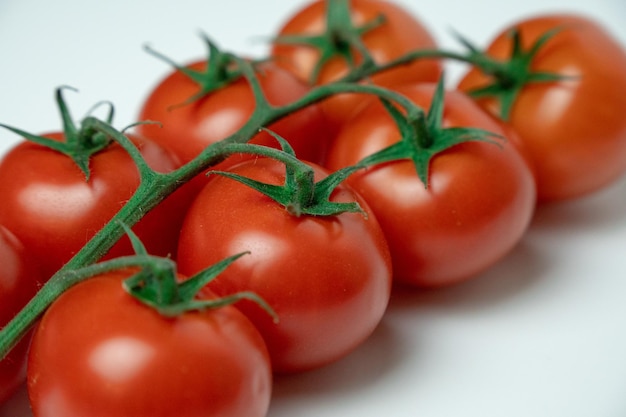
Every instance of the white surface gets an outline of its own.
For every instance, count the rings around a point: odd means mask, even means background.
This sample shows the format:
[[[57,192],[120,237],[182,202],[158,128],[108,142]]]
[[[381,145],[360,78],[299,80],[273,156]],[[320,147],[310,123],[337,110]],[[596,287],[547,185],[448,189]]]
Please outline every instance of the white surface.
[[[318,372],[277,380],[269,417],[391,416],[396,417],[626,417],[626,259],[622,252],[626,242],[626,180],[585,200],[540,210],[527,236],[508,258],[471,283],[441,291],[396,295],[381,326],[371,339],[350,357]],[[79,88],[79,93],[66,92],[66,98],[78,119],[98,100],[111,100],[116,106],[116,127],[133,122],[143,97],[169,67],[141,50],[145,42],[181,63],[204,55],[204,48],[197,34],[202,29],[226,49],[257,55],[267,50],[260,38],[269,35],[301,2],[237,0],[218,2],[206,0],[54,0],[0,0],[0,121],[37,133],[61,126],[53,99],[54,88],[64,84]],[[445,46],[456,47],[448,31],[453,27],[480,45],[510,21],[534,12],[567,10],[586,13],[600,20],[626,45],[626,3],[622,0],[549,0],[460,2],[456,0],[420,1],[398,1],[415,11]],[[0,417],[28,417],[23,393],[0,409]],[[0,154],[18,140],[13,134],[0,129]]]

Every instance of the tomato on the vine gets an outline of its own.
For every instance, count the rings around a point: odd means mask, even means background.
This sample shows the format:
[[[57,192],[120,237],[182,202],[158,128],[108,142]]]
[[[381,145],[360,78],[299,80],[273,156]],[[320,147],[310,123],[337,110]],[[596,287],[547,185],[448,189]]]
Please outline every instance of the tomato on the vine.
[[[235,78],[225,85],[206,93],[202,93],[202,86],[186,74],[177,69],[158,83],[145,100],[140,111],[139,119],[159,122],[142,124],[137,127],[139,132],[175,154],[184,163],[189,162],[208,146],[225,138],[234,133],[248,121],[255,108],[255,98],[249,82],[243,77]],[[320,161],[325,155],[328,145],[327,121],[317,105],[312,105],[291,114],[269,126],[274,131],[289,140],[297,153],[307,160]],[[278,66],[273,61],[253,64],[265,97],[271,105],[280,106],[296,101],[309,91],[309,87],[299,81],[291,74]],[[275,141],[266,132],[260,132],[250,142],[274,147]],[[189,64],[185,69],[202,73],[207,71],[207,60],[201,60]],[[243,155],[233,155],[221,167],[241,161]]]
[[[271,390],[271,371],[267,350],[257,330],[235,307],[229,306],[185,313],[172,317],[166,317],[133,297],[124,290],[121,282],[133,274],[135,270],[120,270],[91,278],[72,287],[59,297],[44,315],[34,334],[28,361],[28,393],[34,416],[93,417],[127,416],[140,417],[210,417],[265,417],[269,405]]]
[[[347,186],[341,184],[331,193],[330,200],[334,202],[359,202],[367,216],[362,213],[346,212],[331,216],[295,215],[272,199],[256,190],[225,177],[214,175],[209,180],[192,205],[183,224],[179,244],[179,267],[182,272],[189,275],[232,253],[246,251],[251,252],[208,284],[218,295],[247,290],[258,293],[276,312],[280,323],[275,323],[258,305],[245,301],[236,304],[259,329],[267,344],[274,372],[297,372],[316,368],[337,360],[353,350],[370,335],[383,316],[390,295],[391,265],[387,244],[378,223],[365,202]],[[278,185],[285,183],[285,165],[271,158],[259,158],[231,167],[230,172],[264,183]],[[320,166],[312,165],[316,181],[329,175]]]
[[[36,258],[26,252],[17,238],[4,226],[0,226],[0,328],[10,321],[27,303],[34,295],[43,280],[41,273],[38,268]],[[30,336],[26,336],[16,345],[7,357],[0,361],[0,404],[8,399],[25,379],[26,358]]]
[[[626,118],[623,113],[626,106],[626,49],[599,24],[583,16],[554,14],[537,16],[515,23],[496,36],[486,51],[487,56],[501,62],[507,62],[511,56],[515,40],[519,41],[520,51],[530,51],[538,42],[540,46],[528,62],[531,77],[541,78],[543,73],[563,78],[526,83],[520,88],[515,84],[509,86],[506,79],[487,75],[478,68],[472,68],[463,78],[457,88],[467,92],[483,89],[483,93],[474,98],[481,106],[497,116],[502,116],[503,105],[501,98],[516,91],[515,98],[505,118],[518,133],[533,162],[537,174],[538,195],[539,201],[555,201],[579,197],[599,189],[620,177],[626,170]],[[504,88],[494,94],[484,87],[498,83]],[[510,36],[515,29],[517,38]]]
[[[374,0],[344,0],[336,1],[314,0],[290,16],[276,34],[272,52],[275,62],[298,76],[302,81],[317,85],[335,81],[349,73],[351,68],[348,60],[352,58],[355,66],[363,62],[363,55],[352,42],[351,36],[358,36],[376,64],[385,64],[409,52],[421,49],[435,49],[436,43],[429,31],[419,19],[401,6],[388,1]],[[407,82],[436,81],[441,73],[441,65],[437,60],[423,59],[380,72],[368,78],[368,82],[385,87],[390,87]],[[341,94],[322,102],[322,107],[330,121],[336,126],[341,125],[360,104],[364,97],[358,94]],[[317,36],[324,40],[330,51],[321,51],[315,47],[319,42],[307,42],[307,38]],[[342,7],[349,7],[349,21],[345,21]],[[346,49],[350,50],[351,58],[345,57]],[[327,59],[324,55],[334,53]],[[334,7],[337,13],[329,8]]]
[[[531,219],[535,204],[535,187],[534,178],[525,158],[520,154],[516,144],[506,140],[500,140],[496,143],[480,140],[464,141],[435,152],[427,166],[427,178],[425,182],[416,171],[418,165],[411,160],[396,160],[380,164],[354,174],[347,181],[368,202],[380,223],[389,244],[393,261],[394,280],[399,283],[427,287],[434,287],[456,283],[474,276],[503,257],[522,237]],[[333,170],[350,165],[399,142],[401,136],[397,125],[386,108],[379,102],[374,102],[353,117],[340,132],[329,155],[328,166]],[[444,99],[441,127],[450,134],[460,127],[477,128],[503,136],[507,133],[496,120],[481,109],[466,95],[457,91],[445,92]],[[397,91],[425,110],[432,105],[435,85],[423,83],[398,87]],[[422,160],[427,151],[440,145],[433,143],[417,150],[414,158]],[[428,119],[437,119],[430,114]]]
[[[90,157],[90,176],[88,180],[72,158],[60,152],[29,141],[23,141],[6,153],[0,163],[0,221],[16,235],[30,254],[37,259],[43,274],[48,278],[63,266],[97,232],[108,222],[134,193],[140,183],[139,172],[134,162],[125,150],[115,142]],[[183,216],[180,208],[185,202],[176,194],[171,196],[142,219],[134,229],[153,254],[165,256],[175,254],[178,232]],[[178,165],[174,157],[152,142],[135,137],[135,141],[149,165],[157,171],[164,172],[175,169]],[[127,239],[121,239],[106,255],[110,257],[134,253]],[[65,141],[65,133],[55,132],[43,136],[58,141]]]

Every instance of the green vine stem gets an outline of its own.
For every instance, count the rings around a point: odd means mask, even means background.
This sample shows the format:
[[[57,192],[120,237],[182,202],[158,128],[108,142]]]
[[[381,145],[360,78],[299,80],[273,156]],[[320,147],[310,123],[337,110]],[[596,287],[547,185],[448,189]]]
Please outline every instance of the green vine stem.
[[[135,256],[117,257],[108,261],[93,264],[80,268],[72,269],[64,268],[55,274],[29,302],[0,332],[0,351],[2,359],[27,332],[32,325],[54,300],[72,286],[88,278],[111,271],[131,267],[140,267],[150,260],[163,263],[167,262],[172,263],[171,259],[163,258],[157,258],[150,256]]]
[[[4,358],[10,350],[52,302],[68,288],[89,276],[86,272],[93,272],[92,268],[103,271],[107,268],[128,266],[124,258],[101,264],[95,264],[125,233],[123,224],[132,227],[147,213],[183,184],[215,165],[228,156],[234,149],[228,149],[229,144],[246,143],[258,132],[259,127],[266,126],[293,112],[338,93],[349,92],[376,95],[396,103],[409,114],[418,114],[424,111],[407,99],[387,89],[371,85],[358,85],[347,82],[339,82],[317,87],[297,101],[284,106],[273,106],[265,99],[258,79],[251,64],[239,58],[232,56],[253,89],[257,107],[246,124],[239,130],[227,138],[208,147],[195,158],[176,170],[166,173],[157,172],[151,169],[131,141],[107,122],[91,116],[86,117],[82,122],[81,128],[87,131],[100,133],[105,137],[117,141],[133,159],[139,169],[141,181],[135,193],[113,218],[70,260],[56,273],[51,277],[24,309],[0,331],[0,358]],[[367,75],[368,71],[363,71],[363,77]]]
[[[514,28],[510,31],[511,47],[511,56],[505,60],[497,60],[478,48],[461,35],[455,34],[460,43],[466,48],[466,52],[458,52],[435,49],[423,49],[408,53],[398,58],[381,65],[376,66],[376,71],[383,71],[401,65],[406,65],[416,60],[429,58],[448,59],[469,64],[491,77],[491,83],[467,93],[473,97],[493,97],[500,101],[501,111],[499,115],[502,120],[508,120],[513,106],[521,89],[527,84],[534,83],[552,82],[572,79],[572,77],[560,74],[534,70],[530,67],[534,58],[550,39],[561,32],[564,28],[555,28],[544,33],[527,49],[523,49],[520,31]],[[362,79],[361,71],[355,70],[344,77],[341,81],[352,82]],[[367,66],[362,69],[367,71]]]
[[[206,285],[218,276],[235,261],[250,252],[239,253],[222,260],[210,266],[185,280],[180,281],[175,264],[171,259],[150,256],[138,236],[127,226],[122,225],[130,240],[138,258],[145,259],[137,273],[124,280],[123,287],[130,295],[159,312],[164,317],[175,317],[187,312],[219,308],[246,299],[255,302],[271,316],[276,324],[279,320],[276,312],[261,298],[255,293],[244,291],[221,297],[201,299],[198,296]]]
[[[355,26],[352,21],[348,0],[326,0],[326,30],[318,35],[282,35],[271,40],[275,44],[302,45],[317,49],[320,55],[311,75],[310,84],[315,84],[324,65],[333,58],[340,57],[348,64],[350,71],[342,80],[347,81],[358,81],[364,79],[363,74],[372,71],[376,72],[411,63],[416,60],[426,58],[449,59],[470,64],[492,79],[489,83],[467,93],[473,97],[493,97],[500,102],[500,117],[504,120],[508,120],[513,105],[521,89],[529,83],[551,82],[571,78],[560,74],[533,70],[531,66],[533,59],[548,41],[564,29],[561,27],[546,31],[528,48],[524,50],[520,32],[517,28],[513,28],[508,35],[511,40],[511,53],[508,59],[497,60],[475,46],[464,37],[455,32],[454,35],[466,51],[461,53],[436,49],[421,49],[404,55],[381,65],[377,65],[362,40],[363,35],[384,23],[384,15],[378,16],[361,26]],[[357,66],[353,51],[358,51],[362,59]]]
[[[315,87],[298,101],[282,106],[272,106],[265,98],[251,63],[227,53],[224,58],[233,61],[252,87],[256,103],[256,108],[246,124],[229,137],[208,147],[189,163],[169,173],[159,173],[151,169],[131,141],[105,121],[89,116],[83,120],[81,130],[98,134],[95,138],[115,140],[126,150],[136,163],[142,180],[135,193],[116,215],[65,265],[51,277],[24,309],[0,331],[0,359],[4,357],[52,302],[69,287],[95,273],[127,266],[136,266],[137,258],[133,257],[132,261],[124,257],[102,263],[96,263],[125,233],[123,224],[132,227],[147,213],[183,184],[225,159],[233,149],[228,146],[248,142],[263,127],[275,122],[291,113],[338,93],[359,93],[377,96],[387,103],[394,103],[404,110],[405,120],[424,120],[428,118],[424,111],[406,98],[390,90],[373,85],[356,83],[378,72],[425,58],[451,59],[472,64],[487,73],[496,75],[507,70],[508,63],[497,61],[481,54],[472,46],[469,54],[438,50],[418,50],[381,66],[366,60],[365,65],[355,66],[348,75],[339,81]],[[546,33],[529,51],[535,54],[555,32]],[[541,74],[537,80],[526,77],[526,82],[553,80],[563,77]],[[527,71],[532,57],[528,58],[528,51],[514,48],[526,55],[525,62]],[[21,135],[23,131],[11,129]]]
[[[128,268],[135,268],[139,271],[124,281],[124,286],[128,293],[143,303],[150,306],[166,317],[172,317],[188,311],[215,308],[232,304],[244,299],[258,303],[278,323],[278,317],[274,311],[264,300],[254,293],[244,291],[213,299],[201,300],[196,299],[197,295],[206,284],[216,277],[232,263],[246,253],[240,253],[225,259],[201,271],[186,281],[178,282],[176,274],[176,264],[172,259],[149,255],[141,242],[127,225],[118,224],[128,235],[137,254],[117,258],[75,269],[64,269],[56,274],[45,286],[16,316],[9,325],[3,328],[0,340],[0,352],[7,352],[23,337],[32,324],[47,308],[59,296],[72,286],[86,279],[112,271]]]
[[[346,212],[354,212],[366,215],[359,204],[355,202],[340,203],[330,201],[330,196],[337,186],[353,173],[367,165],[359,164],[343,168],[332,173],[320,181],[315,182],[314,171],[312,167],[296,158],[293,150],[287,141],[273,132],[268,131],[280,143],[282,150],[278,150],[270,147],[245,143],[241,144],[237,143],[226,145],[225,150],[234,153],[248,153],[268,157],[284,163],[286,168],[285,181],[283,185],[268,184],[245,177],[232,172],[222,171],[209,171],[209,174],[218,174],[242,183],[262,193],[283,206],[292,215],[298,217],[303,215],[316,216],[329,216],[336,215]]]

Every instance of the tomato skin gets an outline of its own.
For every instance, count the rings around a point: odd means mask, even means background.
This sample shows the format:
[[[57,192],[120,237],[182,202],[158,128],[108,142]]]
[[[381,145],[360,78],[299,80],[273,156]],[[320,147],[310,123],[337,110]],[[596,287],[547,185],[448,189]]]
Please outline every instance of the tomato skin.
[[[18,313],[35,294],[42,279],[41,273],[38,269],[35,259],[26,252],[21,244],[13,234],[3,226],[0,227],[0,327],[4,326]],[[24,382],[26,374],[26,358],[30,338],[30,334],[22,339],[12,350],[5,359],[0,360],[0,404],[7,400],[16,390],[20,384]]]
[[[122,280],[130,275],[131,271],[117,271],[87,280],[69,289],[46,312],[33,337],[28,366],[28,394],[35,417],[121,416],[146,417],[198,417],[202,416],[237,417],[243,416],[262,417],[266,415],[271,393],[271,373],[267,351],[258,332],[246,318],[232,306],[189,313],[167,319],[127,294],[122,287]]]
[[[386,22],[363,35],[362,41],[378,64],[384,64],[409,52],[419,49],[436,49],[436,42],[425,26],[416,17],[398,5],[388,1],[372,0],[350,0],[352,24],[359,26],[371,21],[381,14],[385,16]],[[411,82],[424,81],[438,81],[443,67],[437,60],[422,59],[410,64],[378,73],[369,78],[368,82],[385,87]],[[276,43],[271,50],[276,63],[297,75],[303,82],[310,82],[311,76],[320,56],[318,51],[308,46],[292,45]],[[317,0],[311,2],[291,16],[279,30],[277,36],[310,34],[321,34],[326,26],[326,8],[324,0]],[[364,99],[363,95],[355,94],[340,94],[322,103],[322,108],[335,128],[344,123]],[[334,58],[324,65],[315,84],[326,84],[348,74],[350,68],[342,58]]]
[[[345,213],[332,217],[292,216],[280,205],[252,189],[226,178],[216,176],[210,179],[189,210],[181,232],[179,251],[179,268],[187,274],[202,269],[224,255],[248,251],[252,253],[241,258],[208,285],[218,295],[248,290],[256,293],[268,302],[278,315],[280,322],[276,325],[267,313],[254,303],[243,302],[236,304],[259,329],[265,340],[272,359],[272,369],[278,373],[294,373],[317,368],[339,359],[351,351],[370,335],[383,316],[390,295],[391,265],[387,246],[376,219],[371,215],[366,219],[360,213]],[[232,167],[231,171],[266,183],[283,184],[285,166],[273,160],[262,158]],[[331,197],[332,201],[359,201],[369,213],[367,206],[353,191],[341,185]],[[321,179],[326,172],[316,165],[316,175]]]
[[[119,145],[113,144],[92,157],[90,163],[91,177],[88,183],[85,176],[70,158],[60,153],[37,144],[25,141],[17,145],[6,154],[0,164],[0,197],[4,203],[0,205],[0,224],[4,224],[16,234],[28,252],[38,260],[43,274],[49,277],[82,248],[87,241],[110,220],[131,196],[139,185],[139,173],[132,159]],[[183,215],[179,210],[183,203],[177,194],[167,199],[139,222],[134,229],[152,254],[164,256],[175,254],[178,232]],[[178,164],[172,156],[153,143],[136,138],[144,156],[153,169],[164,172],[174,169]],[[128,239],[123,238],[109,251],[107,258],[134,253]],[[44,136],[62,141],[63,134],[52,133]]]
[[[186,163],[198,155],[207,146],[223,139],[239,130],[249,119],[255,108],[255,99],[248,83],[243,77],[189,104],[181,105],[201,90],[197,84],[178,70],[170,74],[155,87],[146,99],[140,112],[139,119],[159,122],[159,124],[143,124],[138,126],[139,132],[177,155],[182,163]],[[317,105],[311,105],[270,125],[269,128],[282,136],[289,141],[297,154],[307,160],[320,161],[326,154],[328,144],[327,121]],[[288,104],[300,98],[309,91],[309,87],[300,82],[289,73],[269,61],[258,66],[257,74],[262,88],[269,103],[276,106]],[[250,142],[269,146],[277,147],[276,141],[267,132],[260,132]],[[207,61],[198,61],[190,64],[189,68],[196,70],[205,70]],[[228,165],[244,160],[242,155],[235,155],[228,159]],[[219,169],[224,169],[227,165],[223,163]]]
[[[418,177],[413,163],[405,160],[383,164],[355,173],[347,181],[371,206],[383,229],[391,250],[395,282],[420,287],[437,287],[452,284],[469,279],[490,266],[506,254],[522,237],[532,217],[535,204],[535,186],[533,174],[514,141],[506,141],[500,146],[490,143],[473,141],[454,146],[438,154],[431,160],[429,184],[427,189]],[[329,155],[328,168],[335,169],[349,165],[399,140],[399,133],[395,124],[381,104],[373,103],[358,114],[341,131]],[[494,133],[505,134],[499,123],[483,111],[468,97],[457,91],[448,91],[445,96],[444,127],[462,126],[482,128]],[[429,108],[435,85],[418,84],[397,88],[398,92],[424,108]]]
[[[488,55],[502,60],[510,54],[510,29],[514,27],[519,29],[524,47],[527,48],[545,32],[555,28],[562,29],[537,53],[530,66],[533,70],[560,74],[573,77],[559,82],[529,84],[522,89],[512,109],[509,122],[526,146],[536,168],[538,188],[538,197],[541,202],[558,201],[580,197],[599,189],[620,177],[626,170],[626,120],[623,109],[626,105],[626,49],[597,23],[585,17],[570,15],[543,15],[518,22],[497,35],[487,50]],[[488,79],[480,72],[473,68],[462,79],[457,88],[466,91],[484,85]],[[482,107],[495,114],[499,114],[499,105],[492,99],[476,99]]]

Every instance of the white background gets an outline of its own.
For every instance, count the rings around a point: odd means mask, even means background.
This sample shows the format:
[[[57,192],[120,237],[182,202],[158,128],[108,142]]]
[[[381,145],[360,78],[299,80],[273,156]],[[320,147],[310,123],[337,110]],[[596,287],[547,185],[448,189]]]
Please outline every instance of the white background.
[[[394,417],[626,417],[626,179],[603,191],[583,200],[540,209],[528,234],[508,258],[468,284],[444,290],[395,295],[385,319],[371,339],[351,356],[325,369],[277,381],[269,417],[389,416]],[[115,126],[122,127],[134,121],[142,99],[170,67],[141,50],[146,43],[181,63],[205,55],[198,33],[204,30],[225,49],[258,56],[267,50],[264,40],[301,2],[236,0],[225,1],[195,0],[0,0],[0,121],[36,133],[61,127],[53,97],[55,87],[68,84],[80,90],[65,94],[76,118],[81,118],[96,101],[111,100],[116,106]],[[449,32],[453,28],[481,45],[508,23],[533,13],[559,11],[580,11],[600,21],[626,45],[626,3],[622,0],[430,1],[398,0],[417,14],[445,47],[458,49]],[[24,392],[0,409],[0,417],[27,417]],[[19,139],[10,132],[0,130],[0,154]],[[451,67],[452,79],[461,69]]]

